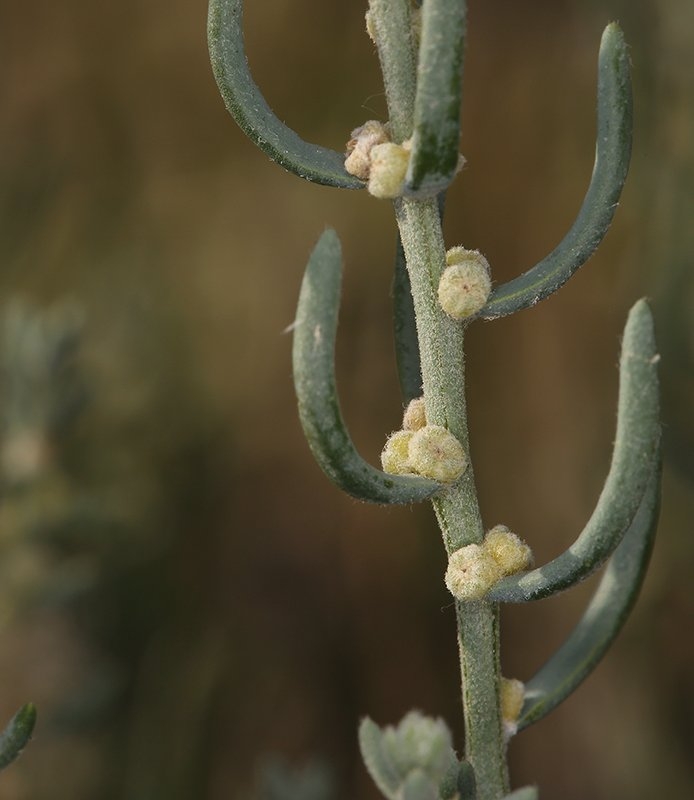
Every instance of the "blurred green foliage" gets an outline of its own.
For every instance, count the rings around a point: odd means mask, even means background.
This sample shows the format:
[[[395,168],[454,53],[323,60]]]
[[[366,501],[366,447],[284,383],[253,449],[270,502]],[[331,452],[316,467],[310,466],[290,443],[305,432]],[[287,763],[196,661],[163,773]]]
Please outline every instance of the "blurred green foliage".
[[[393,255],[388,243],[389,210],[363,195],[313,187],[279,171],[237,131],[219,101],[207,59],[204,3],[127,1],[113,5],[39,0],[6,8],[0,38],[0,277],[1,352],[0,667],[4,719],[28,698],[40,708],[35,738],[20,760],[0,776],[2,800],[219,800],[252,794],[257,765],[268,752],[281,752],[300,772],[314,754],[334,765],[339,798],[376,797],[359,762],[355,729],[366,708],[380,724],[397,720],[412,703],[453,723],[459,689],[442,548],[426,511],[369,509],[343,497],[320,475],[300,435],[290,378],[290,325],[305,257],[325,224],[336,224],[346,252],[346,289],[337,351],[344,410],[360,450],[373,459],[401,416],[386,307]],[[471,3],[461,146],[469,164],[448,197],[447,237],[487,253],[498,281],[517,275],[556,243],[577,210],[593,164],[594,49],[605,21],[618,16],[633,50],[637,134],[631,172],[617,218],[603,248],[575,280],[548,304],[471,333],[469,357],[473,451],[485,518],[514,526],[542,561],[560,552],[592,508],[607,468],[617,376],[613,354],[626,310],[644,285],[655,299],[669,439],[662,528],[646,590],[615,651],[577,697],[511,749],[517,781],[539,781],[548,797],[646,800],[669,776],[668,800],[691,798],[694,714],[691,565],[693,561],[694,245],[691,222],[694,191],[694,16],[689,0],[510,2]],[[247,45],[254,75],[279,115],[310,139],[340,149],[354,126],[383,113],[382,91],[360,4],[270,0],[247,7]],[[561,640],[585,602],[580,595],[534,607],[532,619],[512,608],[504,648],[505,674],[525,678]]]

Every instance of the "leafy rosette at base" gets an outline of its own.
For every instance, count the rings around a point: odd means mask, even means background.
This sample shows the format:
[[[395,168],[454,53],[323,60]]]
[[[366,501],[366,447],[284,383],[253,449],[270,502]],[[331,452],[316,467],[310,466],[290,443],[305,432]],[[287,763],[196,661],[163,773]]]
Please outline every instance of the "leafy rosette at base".
[[[462,800],[474,798],[474,779],[470,765],[465,762],[459,763],[452,746],[452,736],[443,720],[427,717],[415,710],[406,715],[396,727],[388,726],[381,728],[368,718],[363,719],[359,729],[359,744],[365,764],[372,778],[384,796],[390,800]]]

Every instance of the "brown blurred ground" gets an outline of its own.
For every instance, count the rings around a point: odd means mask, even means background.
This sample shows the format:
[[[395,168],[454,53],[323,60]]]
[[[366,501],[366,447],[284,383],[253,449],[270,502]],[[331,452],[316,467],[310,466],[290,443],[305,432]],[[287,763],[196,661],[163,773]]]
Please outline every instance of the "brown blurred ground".
[[[333,764],[343,799],[376,797],[356,754],[356,724],[366,712],[382,723],[397,721],[411,706],[445,718],[461,738],[453,611],[441,579],[445,557],[427,509],[381,509],[355,503],[330,486],[314,464],[298,428],[290,376],[290,325],[305,257],[323,228],[334,225],[343,241],[347,268],[337,359],[344,411],[359,447],[372,460],[401,416],[388,319],[394,229],[390,208],[364,195],[315,187],[283,172],[245,140],[223,109],[207,63],[204,3],[175,1],[37,3],[5,6],[0,41],[0,283],[3,304],[20,297],[40,308],[73,302],[85,312],[81,367],[88,397],[78,422],[59,441],[39,488],[7,491],[0,523],[0,556],[29,568],[0,588],[0,708],[5,719],[26,698],[39,703],[40,723],[29,751],[0,778],[1,800],[249,798],[257,764],[266,753],[283,753],[298,766],[314,755]],[[468,389],[475,466],[486,523],[508,523],[532,544],[539,562],[555,555],[576,535],[592,509],[607,468],[613,431],[619,337],[628,307],[640,295],[653,296],[662,348],[667,452],[663,519],[651,573],[633,618],[603,665],[565,705],[510,746],[514,786],[537,781],[545,798],[609,800],[684,799],[694,795],[694,644],[691,636],[694,484],[694,13],[688,0],[625,2],[472,1],[466,71],[462,150],[469,164],[448,198],[447,238],[483,250],[500,282],[527,268],[556,244],[572,220],[589,177],[593,155],[595,62],[601,28],[618,16],[633,48],[637,127],[631,174],[614,226],[597,256],[557,297],[514,318],[477,326],[470,332]],[[384,112],[375,56],[363,29],[363,3],[268,0],[247,5],[247,45],[253,72],[275,111],[306,138],[341,150],[351,128]],[[505,673],[526,679],[567,633],[590,593],[587,586],[558,599],[506,613]],[[74,557],[90,578],[75,585]]]

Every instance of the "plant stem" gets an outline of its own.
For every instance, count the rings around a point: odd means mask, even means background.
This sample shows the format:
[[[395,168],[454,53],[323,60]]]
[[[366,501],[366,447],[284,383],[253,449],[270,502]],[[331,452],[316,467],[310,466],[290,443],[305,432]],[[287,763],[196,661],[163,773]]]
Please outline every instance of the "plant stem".
[[[456,436],[470,456],[464,381],[464,325],[448,318],[439,306],[437,294],[440,275],[445,266],[445,248],[436,199],[401,198],[395,202],[396,216],[404,249],[414,302],[422,370],[424,396],[428,423],[444,426]],[[500,800],[508,790],[508,778],[499,704],[499,659],[498,606],[485,601],[456,602],[456,609],[466,735],[466,756],[475,770],[478,800]],[[394,137],[407,136],[412,129],[415,83],[411,79],[414,56],[411,36],[402,31],[403,19],[409,19],[410,0],[370,0],[370,23],[376,35]],[[433,502],[448,554],[465,545],[483,540],[483,530],[472,469],[470,464],[462,478]]]
[[[437,299],[438,280],[445,263],[445,251],[436,200],[396,200],[396,214],[407,262],[414,302],[422,368],[423,386],[428,423],[446,426],[461,441],[469,457],[469,443],[464,386],[464,327],[443,314]],[[499,702],[499,656],[498,605],[484,601],[458,602],[456,608],[466,736],[466,757],[475,769],[478,800],[499,800],[508,790],[506,755],[501,726]],[[448,555],[466,544],[482,541],[483,531],[472,468],[470,464],[461,480],[433,501]]]

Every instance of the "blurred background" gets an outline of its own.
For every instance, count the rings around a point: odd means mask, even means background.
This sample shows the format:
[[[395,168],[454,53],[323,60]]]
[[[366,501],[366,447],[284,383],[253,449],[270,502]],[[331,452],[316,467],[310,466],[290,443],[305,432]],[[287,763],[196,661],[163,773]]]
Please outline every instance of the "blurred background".
[[[401,424],[390,324],[390,285],[395,233],[391,207],[364,194],[312,186],[276,167],[237,130],[218,97],[207,58],[205,0],[126,0],[116,3],[38,1],[3,5],[0,61],[0,720],[30,699],[40,708],[35,738],[20,760],[0,776],[1,800],[371,800],[377,797],[357,753],[356,726],[365,713],[381,724],[397,722],[411,707],[446,718],[461,746],[462,722],[453,607],[443,583],[445,555],[429,508],[386,509],[357,503],[333,488],[315,465],[299,429],[290,374],[290,325],[306,258],[322,229],[333,225],[343,241],[347,269],[337,352],[344,415],[363,454],[375,463],[386,435]],[[620,333],[630,304],[645,293],[653,300],[662,355],[666,456],[662,521],[651,570],[632,619],[599,669],[557,712],[510,744],[513,786],[538,782],[544,798],[611,800],[694,797],[694,592],[694,6],[690,0],[471,0],[461,147],[468,164],[449,195],[446,240],[482,250],[499,283],[530,267],[558,243],[577,211],[593,167],[596,55],[603,25],[619,18],[631,44],[637,129],[631,171],[615,223],[597,255],[557,297],[512,318],[474,325],[468,337],[468,390],[475,466],[485,523],[505,523],[531,543],[539,563],[556,555],[577,535],[593,508],[608,467],[614,426]],[[354,126],[384,116],[385,105],[374,50],[363,29],[364,2],[266,0],[247,4],[247,47],[254,76],[277,114],[307,139],[341,150]],[[567,635],[591,594],[591,582],[559,598],[504,612],[504,674],[527,680]]]

